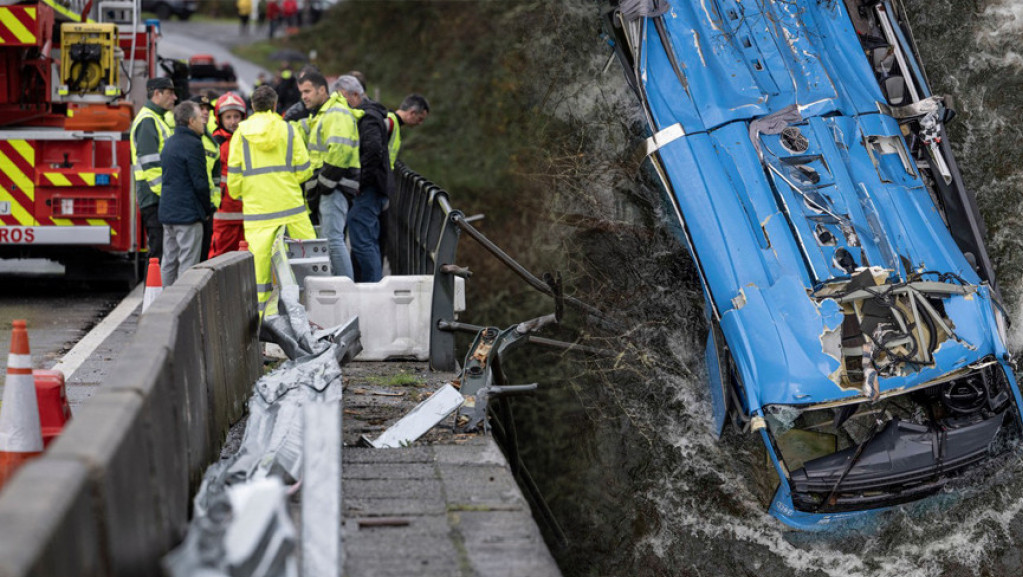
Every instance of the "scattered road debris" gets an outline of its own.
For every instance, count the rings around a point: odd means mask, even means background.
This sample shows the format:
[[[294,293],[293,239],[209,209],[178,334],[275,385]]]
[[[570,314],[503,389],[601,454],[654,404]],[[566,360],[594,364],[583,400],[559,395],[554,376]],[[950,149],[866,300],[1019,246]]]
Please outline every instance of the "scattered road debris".
[[[445,384],[431,396],[419,404],[410,412],[389,428],[375,440],[371,440],[364,436],[362,440],[363,444],[377,448],[395,448],[411,444],[461,406],[464,400],[463,396],[450,384]]]

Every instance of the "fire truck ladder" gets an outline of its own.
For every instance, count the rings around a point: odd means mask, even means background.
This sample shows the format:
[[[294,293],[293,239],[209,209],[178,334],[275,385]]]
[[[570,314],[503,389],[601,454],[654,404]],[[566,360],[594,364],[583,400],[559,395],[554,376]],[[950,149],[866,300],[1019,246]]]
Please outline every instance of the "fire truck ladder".
[[[63,1],[51,0],[42,0],[42,3],[53,9],[59,21],[82,22],[81,14],[85,9],[89,0],[67,0]]]

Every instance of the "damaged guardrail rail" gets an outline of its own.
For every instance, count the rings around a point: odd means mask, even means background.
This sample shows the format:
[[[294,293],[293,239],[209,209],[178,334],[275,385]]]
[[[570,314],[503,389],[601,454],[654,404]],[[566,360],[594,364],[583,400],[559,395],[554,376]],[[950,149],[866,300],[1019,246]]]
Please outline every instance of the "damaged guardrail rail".
[[[255,382],[248,405],[249,413],[239,451],[209,467],[194,503],[194,516],[185,541],[164,558],[164,569],[173,577],[232,575],[287,577],[297,575],[298,559],[293,553],[301,541],[303,575],[338,575],[343,564],[340,529],[341,509],[341,462],[342,366],[362,351],[357,317],[333,328],[312,331],[305,309],[299,302],[299,288],[288,260],[282,231],[274,241],[272,265],[276,281],[259,331],[263,339],[280,345],[290,359]],[[287,496],[302,488],[302,531],[298,535],[287,512]]]
[[[290,360],[259,379],[249,402],[249,416],[239,452],[210,467],[194,503],[194,517],[185,541],[164,559],[164,569],[172,576],[207,575],[286,576],[311,575],[338,574],[345,563],[342,542],[341,469],[342,367],[362,350],[358,317],[331,329],[312,331],[282,236],[277,236],[272,263],[276,281],[260,329],[261,340],[278,344]],[[602,355],[608,351],[549,339],[533,340],[533,332],[561,321],[566,303],[594,313],[593,308],[563,296],[560,275],[547,274],[541,281],[488,240],[448,204],[446,193],[401,165],[401,184],[392,225],[392,248],[400,238],[410,243],[392,254],[394,272],[421,273],[432,269],[434,277],[433,329],[447,336],[458,330],[478,333],[456,379],[441,386],[375,439],[362,437],[360,445],[381,449],[408,446],[457,411],[452,433],[490,432],[489,410],[494,400],[535,390],[538,384],[509,385],[500,364],[502,354],[530,342]],[[534,287],[553,297],[555,312],[502,330],[459,323],[453,321],[453,276],[469,277],[470,271],[453,263],[459,231],[465,231]],[[431,365],[453,367],[454,339],[448,338],[431,341]],[[301,500],[301,529],[295,529],[287,511],[288,496],[297,494]],[[557,527],[534,483],[528,478],[523,485],[549,522]],[[512,471],[521,475],[523,466],[513,445]],[[510,407],[502,403],[501,412],[510,418]]]

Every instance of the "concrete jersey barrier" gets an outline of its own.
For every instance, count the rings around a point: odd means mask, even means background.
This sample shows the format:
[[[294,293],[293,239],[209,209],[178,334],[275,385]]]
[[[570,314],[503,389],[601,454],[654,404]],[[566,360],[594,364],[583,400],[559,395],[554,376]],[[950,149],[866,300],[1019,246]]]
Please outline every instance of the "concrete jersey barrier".
[[[258,321],[252,259],[248,252],[233,252],[193,267],[167,288],[140,319],[135,340],[120,356],[110,377],[43,456],[23,467],[0,494],[0,577],[68,575],[89,576],[159,575],[159,558],[184,536],[191,498],[206,467],[218,457],[228,430],[244,413],[245,402],[262,368],[256,331]]]

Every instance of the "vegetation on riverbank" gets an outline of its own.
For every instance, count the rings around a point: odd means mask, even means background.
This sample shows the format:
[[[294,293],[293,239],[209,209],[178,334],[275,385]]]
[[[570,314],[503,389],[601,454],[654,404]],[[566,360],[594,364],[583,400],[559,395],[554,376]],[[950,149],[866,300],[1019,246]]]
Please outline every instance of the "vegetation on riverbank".
[[[357,69],[366,75],[369,94],[394,109],[409,92],[425,94],[431,104],[431,116],[423,126],[403,131],[402,158],[414,169],[449,191],[454,206],[469,214],[486,214],[477,226],[533,272],[570,267],[565,253],[548,249],[560,239],[551,217],[551,201],[574,174],[589,144],[583,142],[562,88],[576,81],[566,75],[567,67],[577,60],[581,44],[599,46],[596,24],[578,36],[551,36],[549,29],[563,19],[580,17],[558,3],[530,0],[511,2],[343,2],[326,12],[320,22],[290,37],[238,48],[239,55],[273,67],[266,57],[282,46],[317,55],[315,63],[328,77]],[[501,326],[553,310],[549,299],[541,298],[494,259],[485,255],[471,240],[460,243],[460,264],[469,264],[476,274],[470,282],[472,312],[488,311],[483,321]]]

